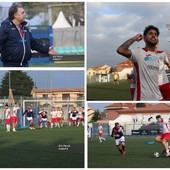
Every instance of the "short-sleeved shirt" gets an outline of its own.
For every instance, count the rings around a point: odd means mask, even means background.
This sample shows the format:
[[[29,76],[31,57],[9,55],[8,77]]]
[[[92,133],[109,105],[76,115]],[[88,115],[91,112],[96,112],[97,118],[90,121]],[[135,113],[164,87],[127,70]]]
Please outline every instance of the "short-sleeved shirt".
[[[52,118],[56,118],[57,113],[56,110],[52,110],[54,111],[51,111],[51,116]]]
[[[10,109],[8,109],[10,108],[6,109],[5,113],[6,119],[10,119],[11,117],[12,116],[8,113],[10,113]]]
[[[167,120],[162,119],[162,121],[160,122],[156,121],[158,122],[153,122],[159,125],[160,126],[160,130],[161,130],[163,134],[168,133],[170,133],[169,121]]]
[[[135,78],[136,82],[134,98],[135,101],[158,101],[163,99],[163,98],[159,89],[158,81],[159,69],[159,58],[161,57],[162,53],[157,53],[149,51],[143,48],[138,48],[134,50],[132,50],[132,53],[130,60],[131,59],[134,64],[135,72]]]
[[[63,114],[62,110],[56,110],[57,117],[62,117],[62,112]]]
[[[123,135],[124,137],[124,130],[123,126],[120,126],[120,128],[114,127],[112,130],[112,136],[115,135],[119,135],[119,137],[115,137],[115,139],[118,139],[122,137]]]

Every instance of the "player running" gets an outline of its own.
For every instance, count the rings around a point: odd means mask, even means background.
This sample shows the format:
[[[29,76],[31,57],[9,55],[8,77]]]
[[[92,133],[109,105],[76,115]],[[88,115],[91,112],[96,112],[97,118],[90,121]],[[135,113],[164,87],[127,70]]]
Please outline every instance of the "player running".
[[[170,129],[169,125],[170,119],[166,120],[165,120],[160,116],[162,115],[157,115],[156,118],[157,121],[146,124],[145,125],[147,126],[153,124],[158,124],[160,127],[160,131],[162,131],[162,133],[155,137],[155,140],[160,143],[162,143],[162,144],[166,151],[166,157],[169,157],[170,155],[168,141],[170,138]],[[148,120],[150,121],[152,117],[151,116]]]
[[[31,129],[35,130],[34,125],[34,116],[33,109],[32,111],[30,104],[27,109],[25,111],[22,116],[24,116],[26,113],[26,117],[29,122],[30,125],[29,126],[30,129],[33,130]]]
[[[115,139],[116,146],[118,150],[121,154],[122,155],[124,156],[126,154],[125,147],[126,143],[125,145],[125,139],[124,132],[125,134],[124,130],[123,126],[122,126],[117,122],[116,124],[115,122],[115,126],[112,130],[112,132],[111,136],[116,138]],[[121,144],[121,148],[120,146]]]
[[[101,136],[103,136],[103,130],[104,130],[102,126],[102,125],[99,124],[98,127],[98,137],[101,144],[103,139],[103,141],[107,140]]]

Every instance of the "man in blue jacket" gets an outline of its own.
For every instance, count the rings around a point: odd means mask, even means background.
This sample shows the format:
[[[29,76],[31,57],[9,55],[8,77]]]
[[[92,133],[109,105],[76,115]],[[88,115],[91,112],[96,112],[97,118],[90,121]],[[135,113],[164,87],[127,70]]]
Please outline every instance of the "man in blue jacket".
[[[31,58],[32,54],[31,55],[31,50],[35,50],[41,53],[44,53],[52,55],[57,55],[58,53],[52,49],[54,48],[49,46],[42,44],[36,41],[32,36],[32,35],[27,26],[28,24],[25,20],[26,14],[22,6],[15,4],[10,7],[8,14],[8,18],[1,23],[0,32],[0,50],[1,58],[4,67],[28,67],[28,62]]]

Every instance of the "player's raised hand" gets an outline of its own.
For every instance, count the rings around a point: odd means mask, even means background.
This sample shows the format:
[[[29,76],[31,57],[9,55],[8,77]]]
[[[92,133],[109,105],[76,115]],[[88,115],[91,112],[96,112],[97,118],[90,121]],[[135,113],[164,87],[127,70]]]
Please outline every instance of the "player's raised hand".
[[[137,42],[141,41],[143,39],[143,35],[140,33],[138,34],[134,37]]]

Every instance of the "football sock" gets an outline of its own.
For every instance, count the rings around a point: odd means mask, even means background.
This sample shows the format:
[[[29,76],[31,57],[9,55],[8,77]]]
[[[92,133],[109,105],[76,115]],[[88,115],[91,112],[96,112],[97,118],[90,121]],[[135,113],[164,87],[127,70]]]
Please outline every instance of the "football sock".
[[[125,150],[125,146],[122,146],[122,150],[124,151]]]
[[[168,150],[167,148],[166,153],[169,154],[169,149]]]
[[[121,153],[122,151],[122,149],[121,151],[120,146],[117,146],[117,148]]]

